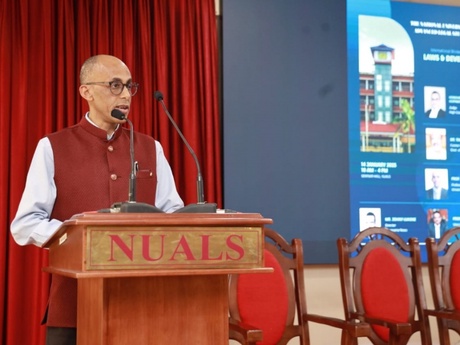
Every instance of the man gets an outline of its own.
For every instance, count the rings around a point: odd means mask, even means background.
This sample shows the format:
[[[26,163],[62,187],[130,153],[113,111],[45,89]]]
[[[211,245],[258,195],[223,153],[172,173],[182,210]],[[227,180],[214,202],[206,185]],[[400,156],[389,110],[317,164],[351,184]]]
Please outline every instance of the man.
[[[448,193],[447,189],[443,188],[441,185],[441,178],[439,173],[435,171],[434,171],[431,178],[433,185],[433,187],[427,190],[426,191],[426,197],[427,199],[436,200],[440,200],[447,199]]]
[[[100,55],[89,58],[81,67],[79,93],[89,104],[89,111],[78,124],[49,135],[39,141],[31,163],[24,192],[15,218],[11,225],[11,232],[16,242],[21,245],[33,244],[41,247],[53,234],[63,221],[78,213],[97,210],[110,207],[113,203],[127,200],[131,167],[130,160],[129,131],[121,126],[125,121],[111,116],[112,110],[117,109],[127,117],[129,115],[132,97],[136,93],[138,85],[132,81],[131,73],[126,65],[116,57],[107,55]],[[177,192],[171,170],[160,143],[148,136],[140,133],[135,133],[135,153],[139,168],[136,179],[137,189],[137,201],[154,205],[167,213],[183,207],[183,202]],[[76,343],[76,280],[53,274],[46,320],[47,328],[47,345],[68,345]]]
[[[426,117],[433,119],[438,118],[444,118],[445,116],[445,110],[441,109],[441,96],[439,92],[434,90],[431,94],[431,109],[428,109],[425,113]]]
[[[446,128],[426,128],[426,159],[431,160],[447,160],[446,134]]]
[[[438,239],[443,235],[447,228],[447,225],[441,214],[438,210],[434,210],[436,211],[433,211],[431,219],[428,225],[429,225],[429,237],[434,237],[432,238]]]
[[[375,213],[368,211],[370,212],[367,212],[362,222],[361,228],[361,232],[362,231],[368,228],[375,227],[377,226],[377,221]]]

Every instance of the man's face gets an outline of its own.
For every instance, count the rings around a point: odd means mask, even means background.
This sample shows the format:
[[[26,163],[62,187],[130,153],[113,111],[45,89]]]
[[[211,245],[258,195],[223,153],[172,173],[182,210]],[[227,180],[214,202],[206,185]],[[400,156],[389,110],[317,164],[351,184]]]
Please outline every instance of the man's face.
[[[127,117],[130,111],[131,95],[128,89],[124,86],[121,93],[117,95],[112,92],[108,83],[111,82],[126,84],[131,82],[131,74],[126,65],[119,60],[113,57],[108,56],[106,57],[101,57],[91,76],[91,80],[88,80],[89,83],[102,83],[96,84],[86,85],[91,97],[88,102],[90,107],[90,118],[98,124],[103,123],[119,123],[119,121],[112,117],[111,113],[113,109],[119,109]]]
[[[366,216],[365,221],[366,227],[372,227],[376,226],[376,220],[375,215],[371,215],[369,214],[367,215]]]
[[[440,95],[437,93],[432,93],[431,98],[431,108],[434,109],[439,109],[440,107]]]
[[[431,136],[431,147],[433,148],[437,148],[442,149],[442,135],[438,133],[432,133]]]
[[[433,186],[437,188],[440,186],[440,178],[439,174],[436,173],[432,175],[432,178]]]
[[[441,214],[439,212],[435,212],[433,215],[433,222],[436,224],[440,224],[442,220]]]

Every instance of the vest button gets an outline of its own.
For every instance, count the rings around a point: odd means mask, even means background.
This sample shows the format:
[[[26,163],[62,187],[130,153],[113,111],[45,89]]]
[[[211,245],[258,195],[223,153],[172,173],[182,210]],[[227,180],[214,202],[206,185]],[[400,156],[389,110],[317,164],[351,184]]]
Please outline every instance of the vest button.
[[[111,174],[111,176],[110,176],[112,180],[115,180],[113,181],[117,180],[117,175],[115,174]]]
[[[108,151],[111,152],[114,150],[113,146],[111,145],[109,146],[108,147]]]

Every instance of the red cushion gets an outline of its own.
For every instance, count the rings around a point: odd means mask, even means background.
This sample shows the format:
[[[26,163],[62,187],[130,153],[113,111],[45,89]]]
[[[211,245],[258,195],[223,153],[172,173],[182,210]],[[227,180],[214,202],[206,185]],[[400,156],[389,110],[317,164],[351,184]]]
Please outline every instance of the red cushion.
[[[450,286],[453,303],[455,307],[455,309],[460,309],[460,255],[460,251],[457,251],[454,255],[452,259],[450,271]]]
[[[243,274],[239,276],[237,290],[237,296],[240,314],[242,322],[249,324],[263,331],[263,341],[257,344],[273,345],[277,343],[281,338],[285,328],[288,310],[288,297],[287,290],[282,269],[275,257],[269,251],[265,250],[265,267],[274,267],[274,273],[252,274]]]
[[[400,322],[407,322],[409,318],[410,305],[408,287],[402,270],[398,262],[388,249],[378,248],[369,253],[363,264],[361,285],[364,310],[368,316],[378,318],[385,318]],[[373,326],[374,330],[380,338],[385,341],[389,341],[389,329],[381,326]]]

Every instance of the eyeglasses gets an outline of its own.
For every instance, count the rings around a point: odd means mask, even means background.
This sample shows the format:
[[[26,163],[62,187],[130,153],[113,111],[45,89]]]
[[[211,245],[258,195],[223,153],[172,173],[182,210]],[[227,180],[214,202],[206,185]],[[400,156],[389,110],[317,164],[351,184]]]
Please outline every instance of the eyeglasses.
[[[129,82],[125,84],[124,84],[120,81],[115,80],[117,81],[105,82],[90,82],[83,84],[86,85],[103,85],[109,87],[110,91],[115,95],[120,95],[123,91],[125,86],[127,89],[131,96],[133,96],[137,93],[139,85],[138,83],[133,82]]]

